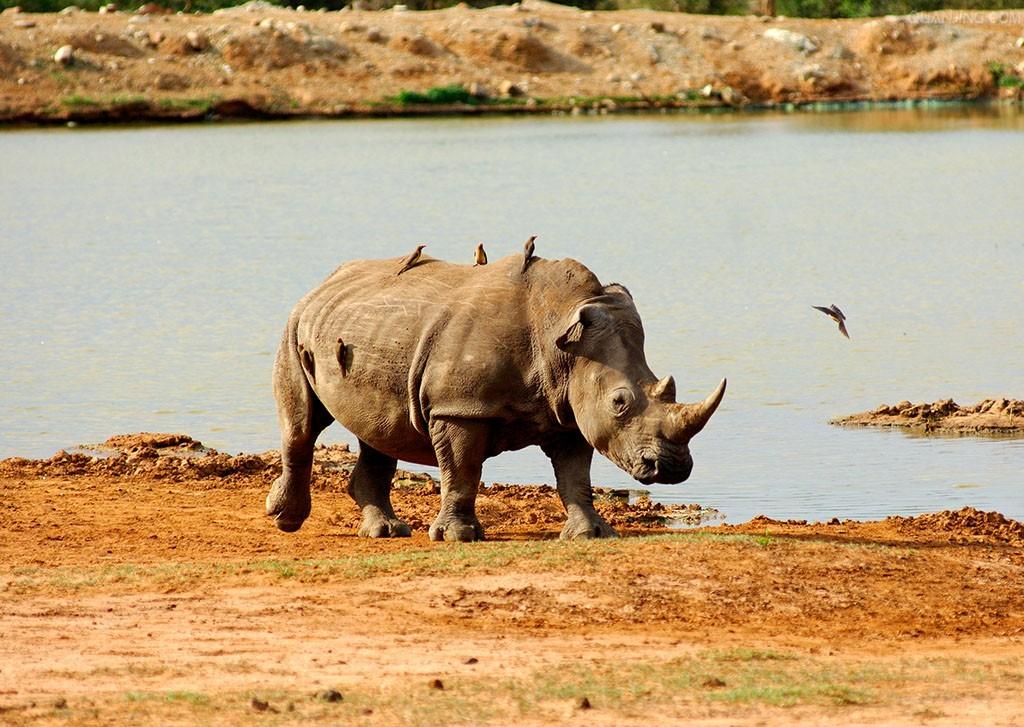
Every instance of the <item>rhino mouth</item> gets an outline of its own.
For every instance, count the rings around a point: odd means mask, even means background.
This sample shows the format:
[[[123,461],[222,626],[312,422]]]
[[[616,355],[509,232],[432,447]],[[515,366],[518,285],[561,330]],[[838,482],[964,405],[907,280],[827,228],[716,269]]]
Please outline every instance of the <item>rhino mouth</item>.
[[[690,457],[669,458],[650,451],[643,451],[637,458],[633,464],[628,470],[632,477],[642,484],[677,484],[686,480],[691,473],[693,464]]]

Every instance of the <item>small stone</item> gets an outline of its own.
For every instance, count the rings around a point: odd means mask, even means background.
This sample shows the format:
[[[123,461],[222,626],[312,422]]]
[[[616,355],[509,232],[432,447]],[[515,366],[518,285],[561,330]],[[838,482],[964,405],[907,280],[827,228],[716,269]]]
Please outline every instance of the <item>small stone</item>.
[[[408,11],[408,6],[403,4],[397,4],[392,7],[392,11],[396,13],[403,13]]]
[[[429,683],[430,689],[440,690],[444,690],[444,686],[443,682],[439,679],[435,678]]]
[[[1017,38],[1015,42],[1015,46],[1018,48],[1024,48],[1024,36],[1022,36]]]
[[[382,43],[386,40],[382,32],[379,28],[374,27],[367,29],[366,36],[366,41],[373,43]]]
[[[68,15],[77,13],[81,12],[81,8],[77,6],[71,5],[73,6],[68,6],[59,11],[59,14],[64,15]]]
[[[655,21],[656,22],[651,22],[649,26],[651,30],[657,33],[661,33],[665,32],[665,27],[664,23]]]
[[[470,657],[464,661],[464,664],[470,665],[477,664],[479,660],[475,657]]]
[[[713,85],[709,83],[700,89],[700,95],[706,98],[710,98],[715,95],[715,93]]]
[[[53,706],[55,709],[62,710],[67,709],[68,705],[66,698],[61,697],[54,700]]]
[[[331,703],[335,703],[343,701],[343,695],[337,691],[332,689],[329,689],[318,692],[316,696],[318,700]]]
[[[726,682],[718,677],[709,677],[702,682],[701,685],[706,688],[721,688],[726,686]]]
[[[592,706],[587,696],[582,696],[576,699],[575,705],[577,709],[584,710],[588,710],[592,708]]]
[[[818,45],[806,35],[782,28],[770,28],[764,32],[763,37],[776,42],[788,45],[805,54],[810,54],[818,51]]]
[[[623,24],[620,23],[616,23],[611,26],[611,30],[613,33],[617,33],[621,32],[624,28]]]
[[[499,86],[499,91],[502,96],[507,98],[524,96],[523,90],[511,81],[506,79],[501,82]]]
[[[255,697],[253,697],[250,704],[252,709],[259,712],[264,712],[268,711],[270,704],[267,702],[259,699]]]
[[[190,48],[198,52],[206,49],[207,45],[207,39],[204,35],[195,30],[191,30],[186,33],[186,40]]]
[[[489,94],[486,88],[483,84],[476,82],[471,82],[468,87],[467,90],[474,98],[485,99],[489,97]]]
[[[26,20],[17,20],[13,22],[13,27],[25,29],[32,28],[36,26],[36,22],[32,20],[24,19]]]
[[[74,60],[74,48],[70,45],[65,45],[58,48],[54,55],[54,60],[58,65],[68,66],[72,64]]]

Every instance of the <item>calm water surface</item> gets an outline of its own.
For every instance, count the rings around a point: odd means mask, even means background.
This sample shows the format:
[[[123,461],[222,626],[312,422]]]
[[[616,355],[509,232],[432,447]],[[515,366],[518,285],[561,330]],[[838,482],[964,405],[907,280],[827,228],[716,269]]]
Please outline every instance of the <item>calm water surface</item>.
[[[646,323],[648,360],[657,375],[675,374],[682,399],[701,399],[723,375],[731,382],[724,405],[692,446],[696,467],[688,484],[651,487],[656,498],[718,506],[732,522],[763,513],[780,518],[869,518],[972,505],[1024,519],[1024,440],[916,438],[896,432],[840,430],[826,425],[828,418],[896,401],[951,397],[966,404],[994,394],[1024,398],[1024,183],[1024,115],[964,110],[936,112],[868,112],[823,115],[471,120],[266,124],[0,133],[0,373],[0,456],[47,456],[60,448],[130,430],[185,431],[219,449],[254,451],[278,446],[269,370],[288,312],[297,299],[346,259],[401,255],[423,240],[434,256],[470,262],[474,244],[484,240],[492,259],[515,251],[535,231],[541,256],[578,258],[605,280],[629,285]],[[498,457],[485,465],[486,481],[551,482],[550,468],[538,449]],[[848,313],[851,342],[810,305],[834,302]],[[601,484],[629,486],[629,477],[599,458],[594,479]],[[324,434],[325,442],[348,439],[337,425]]]

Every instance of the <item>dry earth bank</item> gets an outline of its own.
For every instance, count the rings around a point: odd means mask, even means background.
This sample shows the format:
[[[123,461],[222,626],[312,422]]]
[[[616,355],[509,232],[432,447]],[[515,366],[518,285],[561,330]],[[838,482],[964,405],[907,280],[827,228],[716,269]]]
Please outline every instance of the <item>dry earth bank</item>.
[[[783,523],[761,517],[741,525],[672,533],[659,525],[663,510],[607,499],[604,513],[633,536],[616,541],[559,543],[560,509],[551,489],[504,486],[484,491],[480,511],[491,541],[473,544],[430,543],[422,531],[439,499],[430,480],[399,473],[395,510],[418,529],[408,540],[370,541],[354,537],[358,514],[344,491],[352,456],[336,447],[317,450],[313,516],[297,534],[281,534],[262,514],[262,499],[280,464],[276,454],[230,456],[214,452],[181,434],[114,437],[99,448],[37,461],[0,461],[0,702],[0,722],[51,724],[306,722],[393,724],[524,723],[650,724],[651,719],[709,724],[778,723],[853,724],[1019,724],[1024,678],[1024,524],[972,509],[875,522]]]
[[[433,112],[470,113],[586,109],[605,112],[623,108],[828,102],[857,100],[1003,98],[1019,100],[1024,69],[1024,11],[956,12],[856,20],[828,20],[703,16],[645,11],[593,12],[531,0],[520,5],[477,9],[457,7],[431,12],[353,11],[310,13],[251,4],[206,15],[151,15],[75,12],[55,14],[0,14],[0,121],[182,119],[221,116],[335,116]],[[412,107],[385,101],[404,90],[419,91],[458,84],[480,97],[478,105]]]

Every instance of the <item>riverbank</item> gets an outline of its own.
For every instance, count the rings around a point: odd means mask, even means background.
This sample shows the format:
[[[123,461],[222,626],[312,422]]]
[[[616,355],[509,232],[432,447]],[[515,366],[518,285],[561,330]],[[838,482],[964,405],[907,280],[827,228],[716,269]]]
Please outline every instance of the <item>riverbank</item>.
[[[872,19],[841,20],[691,15],[645,11],[595,12],[531,0],[520,5],[478,9],[459,7],[427,12],[301,12],[254,3],[205,15],[90,13],[31,14],[7,11],[0,15],[0,123],[110,122],[226,118],[352,117],[426,114],[589,113],[682,108],[736,108],[869,102],[999,99],[1019,103],[1024,85],[1024,11],[936,13]]]
[[[352,457],[343,447],[318,448],[311,519],[295,534],[280,533],[263,514],[263,496],[280,463],[276,453],[232,456],[208,450],[184,435],[130,435],[45,460],[0,461],[0,621],[0,723],[238,722],[265,714],[280,723],[357,721],[364,724],[560,723],[570,718],[598,724],[647,724],[652,716],[701,724],[922,722],[953,725],[984,713],[986,723],[1014,725],[1024,693],[1024,524],[971,509],[871,522],[781,522],[759,517],[743,525],[671,532],[655,507],[611,496],[599,505],[629,538],[566,544],[555,540],[562,515],[552,490],[502,485],[484,492],[479,509],[491,541],[473,544],[430,543],[423,530],[439,499],[432,480],[403,473],[396,482],[396,511],[416,529],[411,539],[372,541],[355,537],[358,514],[344,490]]]

